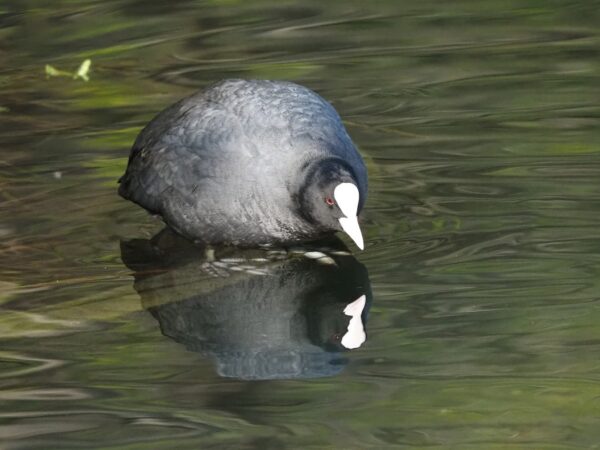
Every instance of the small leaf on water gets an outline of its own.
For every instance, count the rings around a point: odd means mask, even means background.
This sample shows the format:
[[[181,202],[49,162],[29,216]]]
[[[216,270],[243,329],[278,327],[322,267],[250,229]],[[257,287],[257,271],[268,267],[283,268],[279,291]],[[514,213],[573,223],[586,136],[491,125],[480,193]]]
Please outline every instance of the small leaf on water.
[[[45,64],[45,72],[47,77],[54,76],[58,76],[58,71],[52,66],[47,64],[46,66]]]
[[[91,59],[87,59],[82,62],[77,71],[78,72],[73,73],[57,69],[51,65],[47,64],[45,66],[45,70],[46,78],[61,76],[69,77],[73,79],[80,78],[85,81],[89,81],[89,76],[88,76],[91,65]]]
[[[89,78],[88,74],[91,66],[91,59],[87,59],[82,62],[73,78],[76,79],[76,78],[80,78],[87,82]]]
[[[45,73],[47,78],[54,76],[65,76],[70,77],[73,75],[69,72],[63,71],[55,68],[52,66],[47,64],[46,66],[45,64]]]

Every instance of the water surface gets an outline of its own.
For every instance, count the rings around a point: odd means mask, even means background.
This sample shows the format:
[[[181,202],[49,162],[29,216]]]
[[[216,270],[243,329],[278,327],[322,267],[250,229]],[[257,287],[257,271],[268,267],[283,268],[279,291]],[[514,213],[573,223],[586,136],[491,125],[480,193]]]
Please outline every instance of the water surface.
[[[600,151],[600,20],[595,2],[484,1],[480,2],[288,2],[184,1],[162,5],[126,1],[7,1],[0,8],[0,441],[5,449],[92,448],[114,449],[151,448],[417,448],[498,449],[595,448],[600,440]],[[265,264],[278,276],[288,276],[279,288],[249,276],[237,283],[207,286],[202,280],[218,279],[200,270],[203,260],[172,258],[177,264],[141,276],[124,262],[123,242],[151,239],[163,225],[116,195],[116,182],[137,132],[157,111],[193,90],[225,77],[288,79],[309,86],[334,103],[369,165],[370,194],[363,222],[367,249],[345,258],[364,275],[357,276],[301,258]],[[343,350],[338,343],[350,320],[342,309],[365,292],[372,292],[364,313],[367,341],[354,351]],[[44,76],[44,64],[73,72],[85,58],[92,58],[90,81]],[[243,355],[276,340],[282,353],[258,367]],[[211,309],[225,288],[227,328],[209,327],[224,309]],[[261,300],[237,317],[243,297],[239,285]],[[269,336],[254,340],[234,325],[248,318],[247,333],[266,328]],[[316,285],[313,296],[299,287]]]

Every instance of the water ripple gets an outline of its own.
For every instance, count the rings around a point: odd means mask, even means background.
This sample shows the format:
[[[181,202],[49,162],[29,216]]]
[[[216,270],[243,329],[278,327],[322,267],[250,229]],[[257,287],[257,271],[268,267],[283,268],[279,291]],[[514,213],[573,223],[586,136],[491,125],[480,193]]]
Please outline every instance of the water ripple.
[[[0,354],[0,360],[5,368],[0,371],[0,379],[9,379],[27,376],[56,369],[64,365],[65,361],[57,359],[44,358],[30,355],[23,353],[18,353],[3,351]]]

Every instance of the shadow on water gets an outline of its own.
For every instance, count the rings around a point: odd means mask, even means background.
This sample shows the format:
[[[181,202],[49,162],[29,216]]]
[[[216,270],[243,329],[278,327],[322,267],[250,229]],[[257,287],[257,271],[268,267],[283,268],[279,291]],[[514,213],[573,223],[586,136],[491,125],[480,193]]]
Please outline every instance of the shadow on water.
[[[347,362],[342,352],[361,346],[366,339],[365,323],[372,298],[368,273],[365,267],[351,255],[338,239],[320,243],[318,248],[329,250],[329,258],[311,259],[299,252],[280,250],[243,250],[231,248],[217,248],[213,252],[192,244],[167,229],[150,239],[137,239],[121,242],[122,259],[135,273],[134,287],[141,297],[142,304],[159,322],[162,333],[194,352],[212,357],[220,376],[244,379],[272,379],[331,377],[342,371]]]

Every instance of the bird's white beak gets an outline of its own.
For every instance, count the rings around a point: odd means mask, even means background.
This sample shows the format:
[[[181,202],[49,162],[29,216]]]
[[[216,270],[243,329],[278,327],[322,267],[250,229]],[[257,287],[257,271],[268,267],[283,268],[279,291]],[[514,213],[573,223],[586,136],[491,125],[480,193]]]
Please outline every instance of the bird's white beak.
[[[342,228],[355,243],[359,249],[364,250],[364,244],[362,234],[358,222],[357,217],[352,217],[348,218],[344,217],[339,219]]]
[[[340,183],[334,190],[334,198],[345,217],[338,219],[342,228],[362,251],[364,248],[364,243],[357,216],[359,199],[359,192],[357,187],[351,183]]]

